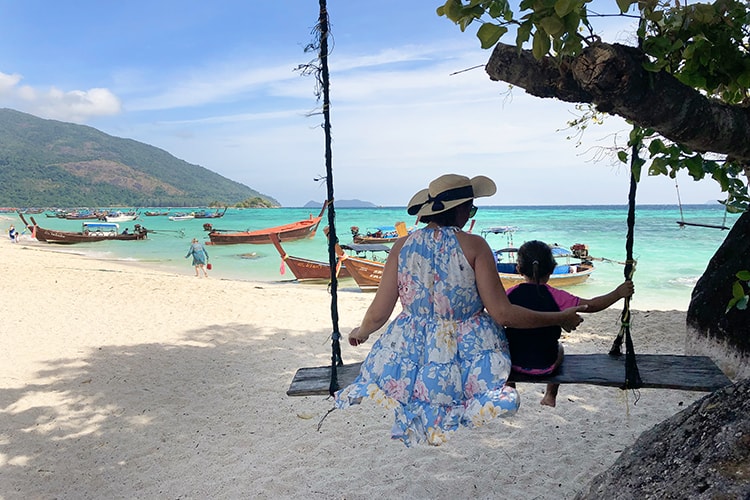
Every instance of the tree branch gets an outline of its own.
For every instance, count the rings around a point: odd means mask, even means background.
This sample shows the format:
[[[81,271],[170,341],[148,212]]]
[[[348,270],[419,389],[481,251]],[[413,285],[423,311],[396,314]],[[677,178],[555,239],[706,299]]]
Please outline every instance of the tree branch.
[[[644,54],[638,48],[600,42],[589,47],[579,57],[563,59],[561,64],[554,58],[534,59],[530,51],[518,51],[515,46],[500,44],[496,46],[485,68],[491,80],[506,82],[525,89],[528,94],[544,98],[554,97],[566,102],[592,103],[601,111],[620,116],[641,126],[652,128],[666,138],[700,152],[713,152],[750,160],[750,108],[727,105],[717,100],[708,98],[664,71],[656,73],[643,69]]]

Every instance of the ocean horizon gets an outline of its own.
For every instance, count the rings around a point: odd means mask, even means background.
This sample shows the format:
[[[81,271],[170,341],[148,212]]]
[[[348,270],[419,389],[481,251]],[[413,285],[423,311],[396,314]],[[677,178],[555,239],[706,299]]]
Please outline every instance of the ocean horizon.
[[[687,309],[692,289],[726,236],[728,231],[699,226],[680,227],[679,221],[710,226],[725,225],[730,228],[740,214],[726,214],[722,204],[640,205],[636,208],[634,239],[634,257],[638,261],[634,278],[636,292],[630,307],[643,310]],[[480,205],[473,230],[476,235],[493,226],[513,226],[512,241],[507,236],[488,234],[486,238],[491,247],[496,249],[534,239],[567,247],[580,243],[588,245],[590,255],[596,258],[594,272],[586,282],[568,289],[571,293],[588,298],[608,292],[624,280],[623,267],[627,229],[627,205]],[[154,232],[144,241],[108,241],[70,245],[55,245],[36,243],[46,250],[74,253],[97,259],[116,260],[181,274],[193,275],[190,260],[184,258],[193,237],[209,241],[202,224],[209,222],[214,228],[242,231],[276,226],[318,215],[319,207],[261,209],[228,209],[223,218],[171,221],[165,216],[148,217],[142,213],[157,207],[140,208],[141,216],[136,222]],[[294,286],[326,286],[296,283],[289,270],[282,274],[281,257],[271,244],[207,245],[213,267],[212,278],[290,284]],[[358,226],[361,232],[403,221],[410,227],[415,227],[415,218],[407,215],[405,207],[373,207],[357,208],[335,207],[335,232],[341,244],[351,242],[351,226]],[[327,212],[316,235],[309,239],[282,243],[286,254],[324,261],[328,260],[327,243],[322,230],[329,222]],[[72,231],[80,231],[81,221],[60,219],[38,214],[34,217],[41,227]],[[338,289],[343,292],[361,293],[351,279],[339,280]],[[17,214],[0,214],[19,229],[24,227]],[[132,228],[133,223],[120,223],[121,228]],[[181,206],[170,211],[192,211]]]

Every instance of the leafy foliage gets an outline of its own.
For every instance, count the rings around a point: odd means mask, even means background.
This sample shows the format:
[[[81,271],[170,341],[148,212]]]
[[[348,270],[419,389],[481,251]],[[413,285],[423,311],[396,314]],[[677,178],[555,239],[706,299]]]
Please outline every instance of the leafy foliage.
[[[515,12],[508,0],[448,0],[437,8],[437,14],[455,22],[463,32],[473,23],[480,23],[477,35],[483,48],[492,48],[512,27],[516,34],[515,44],[520,51],[531,43],[532,54],[538,59],[549,57],[562,62],[564,58],[576,57],[588,46],[599,41],[591,20],[608,16],[620,16],[639,20],[637,33],[639,47],[646,56],[643,68],[654,72],[661,71],[668,72],[684,84],[696,89],[709,98],[718,100],[731,106],[745,106],[750,100],[750,3],[737,0],[719,0],[701,3],[649,0],[618,0],[611,2],[612,13],[593,13],[588,10],[594,0],[521,0]],[[701,153],[663,139],[652,130],[642,129],[634,132],[628,147],[617,155],[626,162],[633,144],[647,148],[651,162],[647,169],[649,175],[667,175],[674,178],[679,170],[685,169],[694,180],[713,178],[727,194],[726,206],[733,211],[745,211],[750,203],[746,184],[740,176],[750,163],[746,160]],[[585,120],[577,120],[572,126],[585,126]],[[599,0],[598,6],[606,4]]]
[[[277,206],[267,199],[255,196],[247,199],[234,205],[237,208],[271,208]]]
[[[45,120],[9,109],[0,109],[0,205],[21,207],[128,206],[204,206],[211,203],[215,206],[228,206],[256,196],[272,206],[279,206],[277,201],[237,182],[225,178],[202,167],[185,162],[158,148],[131,140],[110,136],[90,127],[50,120]]]
[[[750,298],[750,271],[746,270],[741,270],[736,275],[737,279],[732,286],[732,294],[733,296],[727,306],[727,312],[734,307],[743,311],[747,309]]]

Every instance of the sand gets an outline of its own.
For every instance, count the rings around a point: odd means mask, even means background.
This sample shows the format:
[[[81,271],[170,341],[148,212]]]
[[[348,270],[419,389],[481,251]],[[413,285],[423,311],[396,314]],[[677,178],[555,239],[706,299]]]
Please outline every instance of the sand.
[[[6,239],[0,243],[3,318],[0,333],[0,497],[4,499],[229,498],[528,498],[569,498],[607,467],[645,430],[702,397],[704,393],[645,389],[635,405],[633,392],[578,384],[562,386],[556,409],[538,405],[544,385],[519,383],[522,405],[517,415],[474,430],[462,429],[440,448],[421,445],[410,448],[390,439],[391,412],[370,403],[328,415],[318,430],[319,422],[334,405],[325,397],[289,397],[285,393],[297,368],[328,364],[330,355],[330,297],[325,287],[290,283],[262,283],[196,278],[187,260],[182,274],[50,251],[58,246],[11,242]],[[666,311],[634,311],[632,328],[638,353],[683,353],[685,311]],[[619,306],[590,316],[565,342],[567,353],[607,352],[618,327]],[[340,329],[345,334],[358,323],[374,295],[350,291],[339,293]],[[372,343],[359,347],[342,346],[345,361],[361,361]]]

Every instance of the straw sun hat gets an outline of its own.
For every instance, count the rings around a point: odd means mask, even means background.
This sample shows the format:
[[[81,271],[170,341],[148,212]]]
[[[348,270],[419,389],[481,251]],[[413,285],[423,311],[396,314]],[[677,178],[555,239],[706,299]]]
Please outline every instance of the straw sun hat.
[[[491,179],[485,176],[478,176],[471,178],[455,174],[445,174],[431,181],[428,188],[416,193],[408,203],[408,215],[428,216],[446,211],[474,198],[492,196],[496,191],[496,185]]]

